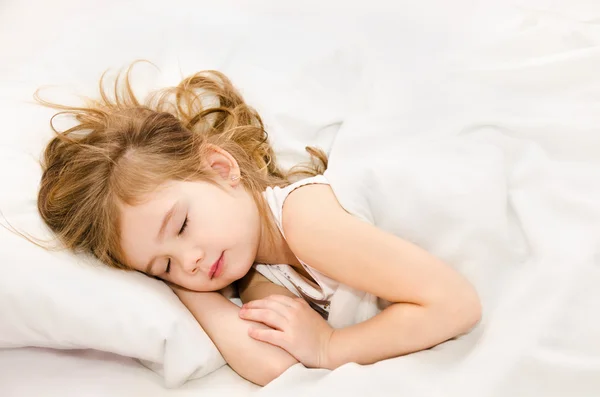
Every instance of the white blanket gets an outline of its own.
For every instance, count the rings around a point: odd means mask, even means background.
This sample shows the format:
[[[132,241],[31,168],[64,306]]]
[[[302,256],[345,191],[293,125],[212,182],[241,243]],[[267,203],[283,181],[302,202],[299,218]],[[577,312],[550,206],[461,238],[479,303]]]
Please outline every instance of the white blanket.
[[[427,87],[410,109],[392,109],[358,115],[344,122],[334,143],[327,175],[338,198],[348,210],[370,222],[423,246],[461,271],[476,285],[484,304],[484,319],[472,333],[425,351],[363,367],[351,364],[333,371],[305,371],[296,366],[263,391],[266,396],[281,393],[303,395],[334,393],[421,396],[600,396],[600,220],[600,26],[546,12],[524,11],[502,38],[455,62]],[[344,291],[341,299],[349,305],[342,312],[333,313],[349,323],[358,321],[357,313],[372,315],[376,310],[355,291]]]
[[[343,121],[331,150],[331,167],[328,174],[342,203],[357,213],[426,247],[466,274],[481,293],[485,309],[482,323],[471,334],[422,352],[366,366],[348,364],[334,371],[308,370],[297,364],[257,394],[266,396],[357,395],[380,396],[520,396],[600,396],[600,320],[600,231],[599,190],[600,112],[599,3],[585,0],[521,0],[521,8],[495,12],[508,1],[425,1],[316,2],[238,1],[232,10],[218,2],[105,1],[81,5],[71,0],[27,3],[11,0],[0,3],[0,28],[3,138],[25,148],[36,157],[41,147],[39,132],[48,115],[32,105],[30,117],[19,116],[17,102],[29,101],[32,90],[43,84],[76,85],[86,91],[105,67],[119,67],[136,58],[149,58],[160,64],[169,83],[177,82],[181,64],[184,74],[209,65],[225,70],[264,116],[285,165],[294,162],[306,138],[329,141],[335,131],[321,134],[323,126]],[[79,361],[26,350],[22,352],[0,352],[0,396],[105,395],[107,382],[115,395],[203,395],[218,391],[211,382],[193,381],[176,390],[163,390],[163,380],[144,368],[128,371],[113,361],[100,362],[107,372]],[[366,53],[346,60],[344,52],[329,51],[330,46],[300,46],[308,35],[340,38],[351,49],[368,49]],[[325,70],[323,61],[306,66],[307,59],[323,59],[326,54],[333,60]],[[316,9],[323,14],[319,23],[302,17]],[[483,45],[473,54],[474,44],[486,42],[492,34],[496,43]],[[357,191],[350,177],[370,184]],[[350,176],[349,160],[363,166]],[[283,37],[297,37],[289,47]],[[303,34],[288,34],[291,25]],[[229,392],[240,396],[244,386]],[[305,95],[308,81],[313,95]]]

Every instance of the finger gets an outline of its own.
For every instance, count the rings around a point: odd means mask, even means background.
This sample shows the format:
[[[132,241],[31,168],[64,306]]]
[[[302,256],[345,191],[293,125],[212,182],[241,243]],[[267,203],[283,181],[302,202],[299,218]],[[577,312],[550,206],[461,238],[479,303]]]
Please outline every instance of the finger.
[[[262,299],[249,302],[243,305],[243,308],[254,309],[266,309],[271,310],[285,317],[289,316],[289,306],[278,301],[265,298],[266,299]]]
[[[262,323],[274,329],[283,330],[287,324],[287,319],[278,313],[274,311],[267,309],[240,309],[239,316],[243,319]]]
[[[296,308],[299,306],[299,302],[296,300],[300,298],[292,298],[288,296],[280,295],[271,295],[264,299],[274,301],[292,308]]]
[[[251,327],[248,331],[248,335],[252,338],[260,341],[286,349],[287,343],[284,332],[279,331],[270,329],[263,329]]]

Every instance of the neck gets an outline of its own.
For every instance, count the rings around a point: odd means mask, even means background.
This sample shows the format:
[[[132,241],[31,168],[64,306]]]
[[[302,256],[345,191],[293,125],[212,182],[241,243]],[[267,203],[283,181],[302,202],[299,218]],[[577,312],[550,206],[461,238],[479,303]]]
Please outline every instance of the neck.
[[[255,261],[256,263],[269,264],[280,264],[299,265],[298,259],[296,257],[289,247],[285,239],[277,227],[274,228],[275,233],[270,232],[268,225],[263,222],[262,221],[259,247],[257,253]],[[273,237],[269,236],[273,233]]]

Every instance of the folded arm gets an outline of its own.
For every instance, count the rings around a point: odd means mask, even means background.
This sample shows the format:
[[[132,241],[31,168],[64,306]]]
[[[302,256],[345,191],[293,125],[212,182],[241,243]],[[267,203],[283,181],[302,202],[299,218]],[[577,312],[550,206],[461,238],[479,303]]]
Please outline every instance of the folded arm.
[[[335,330],[331,335],[327,348],[327,362],[321,365],[333,369],[347,362],[367,364],[431,347],[468,331],[479,321],[481,314],[479,298],[474,288],[467,280],[445,263],[411,243],[359,220],[345,212],[338,203],[330,187],[326,185],[309,185],[296,190],[286,200],[283,215],[283,227],[290,247],[297,257],[331,278],[357,289],[368,292],[392,302],[391,306],[370,320],[342,329]]]
[[[174,290],[180,299],[194,316],[216,346],[232,369],[241,376],[254,383],[263,386],[276,378],[291,366],[297,363],[296,359],[283,349],[248,337],[248,328],[270,328],[265,325],[241,319],[239,315],[239,307],[217,292],[196,292],[179,289],[175,287]],[[280,294],[294,296],[287,289],[271,283],[259,274],[252,271],[248,278],[242,281],[240,288],[241,299],[245,302],[274,294]]]

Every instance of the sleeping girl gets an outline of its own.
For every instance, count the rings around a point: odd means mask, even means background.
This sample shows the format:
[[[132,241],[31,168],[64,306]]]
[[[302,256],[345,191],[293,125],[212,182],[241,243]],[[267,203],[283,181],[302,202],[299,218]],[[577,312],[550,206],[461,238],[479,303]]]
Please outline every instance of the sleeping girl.
[[[108,95],[101,78],[99,99],[90,99],[80,107],[62,106],[37,99],[71,117],[75,123],[64,131],[58,131],[45,149],[37,207],[43,219],[64,246],[73,251],[91,253],[108,266],[147,274],[168,284],[214,342],[229,365],[242,377],[263,386],[300,361],[306,367],[334,369],[349,362],[366,364],[426,349],[470,331],[481,318],[480,300],[473,286],[449,265],[399,236],[389,234],[343,210],[324,173],[328,162],[324,153],[316,148],[307,148],[314,161],[287,171],[281,170],[259,114],[247,104],[226,76],[216,71],[202,71],[183,80],[178,86],[159,90],[140,102],[129,86],[131,67],[114,83],[114,93]],[[389,302],[383,311],[362,322],[339,328],[328,324],[331,298],[343,284]],[[223,295],[225,287],[235,287],[244,305],[240,308]]]

